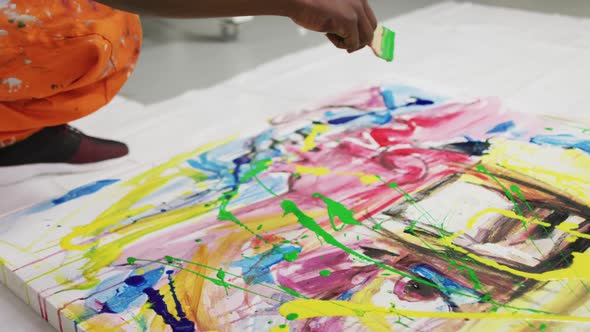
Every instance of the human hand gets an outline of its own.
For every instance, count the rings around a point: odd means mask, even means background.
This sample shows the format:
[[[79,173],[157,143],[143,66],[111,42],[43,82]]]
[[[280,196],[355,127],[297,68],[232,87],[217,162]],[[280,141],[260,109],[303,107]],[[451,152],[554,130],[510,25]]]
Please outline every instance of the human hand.
[[[377,20],[367,0],[293,0],[294,5],[287,15],[297,24],[307,29],[318,32],[324,32],[332,43],[338,48],[345,49],[350,53],[359,50],[371,43],[373,38],[373,34],[377,26]]]

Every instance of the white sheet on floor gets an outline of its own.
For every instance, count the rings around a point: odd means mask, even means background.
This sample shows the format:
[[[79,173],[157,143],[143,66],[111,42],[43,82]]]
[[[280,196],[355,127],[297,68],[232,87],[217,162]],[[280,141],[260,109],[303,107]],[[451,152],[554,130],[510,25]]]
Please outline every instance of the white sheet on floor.
[[[81,175],[42,177],[17,185],[0,188],[0,215],[62,194],[67,190],[99,178],[111,178],[131,168],[147,168],[161,160],[203,143],[261,126],[271,116],[291,111],[354,87],[381,82],[402,82],[453,95],[498,95],[515,109],[527,112],[590,121],[588,88],[590,80],[590,20],[464,4],[444,3],[391,20],[384,24],[398,32],[397,57],[394,63],[384,63],[367,50],[350,56],[327,44],[276,60],[210,89],[189,92],[177,98],[146,107],[122,98],[117,99],[102,111],[74,124],[87,133],[126,141],[132,149],[131,157],[119,167]],[[11,303],[15,300],[2,290],[0,294],[0,320],[10,325],[3,327],[13,331],[31,331],[33,326],[40,329],[45,327],[32,311],[15,310]]]

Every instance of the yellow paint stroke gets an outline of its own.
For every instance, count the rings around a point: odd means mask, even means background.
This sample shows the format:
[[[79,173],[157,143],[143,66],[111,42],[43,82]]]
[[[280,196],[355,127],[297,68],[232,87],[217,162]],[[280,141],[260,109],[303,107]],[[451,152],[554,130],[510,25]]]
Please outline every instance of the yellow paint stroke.
[[[177,210],[173,210],[165,213],[142,219],[129,228],[118,232],[126,235],[114,241],[97,247],[93,250],[87,252],[83,255],[90,260],[82,267],[83,274],[89,281],[93,281],[97,273],[103,268],[109,265],[119,259],[125,247],[136,241],[161,230],[196,217],[201,216],[215,208],[215,206],[209,206],[206,204],[201,204]]]
[[[2,270],[2,276],[3,282],[6,286],[7,284],[6,265],[6,261],[1,258],[0,259],[0,267]]]
[[[366,185],[370,185],[381,182],[381,180],[378,176],[374,175],[367,174],[362,176],[359,179],[362,183]]]
[[[577,231],[575,230],[579,228],[579,224],[574,223],[570,222],[562,222],[562,223],[555,227],[557,229],[574,236],[572,241],[570,242],[573,242],[578,238],[590,239],[590,235],[586,234]],[[569,241],[570,238],[565,239]]]
[[[191,152],[174,157],[167,162],[137,176],[120,185],[124,187],[131,187],[130,191],[116,203],[112,205],[92,222],[86,225],[73,227],[72,232],[59,241],[62,248],[69,251],[84,251],[83,257],[89,259],[82,269],[84,275],[88,282],[78,287],[84,288],[96,284],[99,280],[94,277],[103,268],[111,264],[120,258],[123,248],[147,235],[207,213],[214,208],[200,205],[160,214],[123,227],[119,225],[121,220],[133,215],[144,212],[153,207],[149,205],[133,208],[140,201],[168,183],[172,179],[181,176],[192,177],[196,183],[207,179],[206,175],[192,168],[180,168],[178,165],[195,156],[231,141],[234,138],[230,138],[205,145]],[[126,235],[103,245],[108,240],[102,240],[97,237],[107,232]],[[163,175],[171,170],[178,170],[168,175]],[[84,241],[88,243],[79,244]]]
[[[297,165],[295,168],[296,172],[302,175],[306,175],[306,174],[318,176],[323,176],[328,175],[332,172],[327,168],[323,167],[309,167]]]
[[[524,142],[495,140],[488,154],[482,157],[482,165],[492,165],[516,172],[523,176],[535,179],[550,187],[555,191],[560,192],[586,205],[590,205],[590,156],[585,152],[575,149],[566,149],[535,145]]]
[[[497,213],[509,218],[515,219],[523,222],[535,224],[540,225],[544,227],[550,227],[552,224],[540,221],[535,218],[527,218],[517,214],[513,211],[496,208],[491,208],[487,208],[476,214],[467,222],[467,229],[472,229],[481,217],[490,213]],[[454,239],[459,236],[455,234],[452,239]]]
[[[572,265],[568,268],[540,273],[532,273],[521,271],[508,267],[490,259],[479,256],[459,246],[453,244],[453,241],[465,233],[464,231],[460,231],[452,235],[439,239],[439,243],[467,255],[470,258],[480,263],[514,275],[539,281],[562,280],[573,279],[586,280],[590,280],[590,254],[572,253],[574,257]],[[550,224],[536,220],[535,218],[525,218],[511,211],[494,208],[487,208],[472,217],[468,222],[466,227],[468,230],[473,228],[481,216],[490,213],[498,213],[510,218],[541,225],[547,228]]]
[[[530,314],[487,312],[428,312],[382,307],[371,305],[354,303],[343,301],[333,301],[315,300],[296,300],[283,304],[279,310],[280,314],[285,317],[289,314],[294,313],[298,315],[298,319],[307,319],[321,317],[363,317],[369,314],[376,316],[402,316],[418,318],[438,319],[458,319],[462,320],[467,319],[484,320],[516,320],[520,319],[530,321],[544,321],[569,322],[590,323],[590,317],[584,317],[546,314]]]
[[[380,291],[384,282],[388,279],[381,277],[372,282],[351,297],[351,303],[364,304],[372,302],[372,298]],[[368,314],[358,318],[365,328],[372,332],[393,331],[394,329],[391,323],[383,316],[368,313]]]
[[[280,326],[276,326],[270,329],[269,332],[286,332],[290,330],[288,326],[286,325],[278,325]]]
[[[208,244],[201,244],[195,251],[190,261],[199,265],[191,264],[186,264],[184,269],[179,272],[174,278],[174,283],[179,300],[188,318],[198,324],[198,330],[213,330],[221,326],[232,325],[231,317],[220,315],[218,311],[213,310],[206,304],[215,299],[222,299],[227,298],[225,289],[205,280],[192,272],[213,277],[218,272],[204,267],[226,268],[229,263],[227,257],[240,257],[245,247],[252,243],[253,239],[252,234],[242,229],[239,225],[229,222],[219,224],[208,230],[208,234],[220,234],[214,243]],[[254,229],[259,225],[264,225],[265,232],[273,233],[299,225],[297,217],[290,215],[284,216],[280,213],[260,216],[244,217],[239,220],[250,229]],[[325,216],[326,211],[309,213],[313,217]],[[229,289],[230,297],[238,301],[235,292],[244,293]],[[223,301],[218,305],[223,307]]]
[[[379,176],[362,172],[333,172],[329,169],[324,167],[308,167],[299,165],[295,165],[295,171],[299,174],[304,175],[308,174],[313,175],[320,177],[332,174],[338,175],[342,175],[357,176],[360,182],[366,185],[371,185],[377,183],[383,183]]]
[[[304,145],[301,151],[302,152],[307,152],[313,150],[317,145],[315,139],[316,141],[317,136],[328,131],[329,130],[329,126],[324,124],[316,124],[312,126],[312,128],[310,134],[306,137],[304,141]]]

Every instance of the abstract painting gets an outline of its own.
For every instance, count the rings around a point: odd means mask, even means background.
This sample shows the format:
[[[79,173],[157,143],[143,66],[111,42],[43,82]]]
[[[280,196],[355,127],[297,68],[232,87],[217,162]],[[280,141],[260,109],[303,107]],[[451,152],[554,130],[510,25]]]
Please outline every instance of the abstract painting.
[[[266,130],[250,137],[238,136],[203,146],[156,166],[118,179],[106,179],[76,189],[63,196],[0,219],[0,253],[3,265],[3,282],[60,331],[521,331],[590,330],[590,130],[582,125],[509,111],[496,97],[457,99],[402,85],[387,84],[354,91],[312,108],[274,118]]]

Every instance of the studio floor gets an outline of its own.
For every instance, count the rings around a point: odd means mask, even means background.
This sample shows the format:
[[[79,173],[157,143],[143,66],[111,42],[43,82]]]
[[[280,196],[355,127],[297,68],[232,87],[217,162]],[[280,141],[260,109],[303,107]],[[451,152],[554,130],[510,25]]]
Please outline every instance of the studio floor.
[[[168,20],[144,18],[144,48],[136,72],[122,91],[122,95],[145,104],[156,102],[176,96],[193,89],[205,88],[252,69],[264,63],[300,50],[318,45],[326,41],[323,35],[315,33],[302,34],[296,26],[287,18],[268,17],[260,17],[241,26],[238,40],[233,42],[224,42],[220,40],[220,23],[215,20]],[[475,0],[469,2],[544,13],[573,16],[590,17],[590,0]],[[378,19],[383,20],[400,15],[444,1],[434,0],[370,0]],[[336,48],[332,52],[340,52]]]

